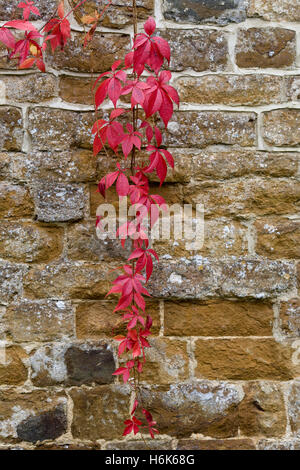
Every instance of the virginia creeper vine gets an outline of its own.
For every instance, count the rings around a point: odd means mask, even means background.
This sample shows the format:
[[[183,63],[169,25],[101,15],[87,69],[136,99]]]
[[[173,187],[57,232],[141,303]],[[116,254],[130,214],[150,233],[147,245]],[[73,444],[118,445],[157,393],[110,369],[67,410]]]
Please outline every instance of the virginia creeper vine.
[[[166,129],[173,112],[173,103],[179,105],[179,98],[175,89],[169,85],[171,74],[165,64],[170,62],[170,47],[167,41],[155,34],[156,25],[152,16],[144,23],[144,32],[138,33],[136,0],[133,0],[134,39],[131,51],[125,55],[124,61],[118,60],[112,66],[110,71],[100,74],[94,83],[96,112],[107,98],[113,106],[109,119],[97,119],[92,128],[93,140],[93,150],[95,156],[107,146],[111,148],[115,154],[122,153],[121,162],[117,162],[115,171],[104,176],[98,184],[98,190],[104,198],[106,190],[115,184],[117,193],[120,198],[126,197],[136,214],[135,218],[118,227],[116,236],[120,238],[123,248],[128,237],[132,240],[131,253],[126,264],[120,268],[122,272],[115,280],[109,294],[119,294],[120,298],[114,312],[121,314],[128,333],[113,338],[119,343],[118,356],[127,356],[127,362],[115,371],[113,375],[122,376],[124,383],[129,383],[134,391],[135,397],[130,419],[125,421],[124,435],[132,433],[137,434],[143,428],[147,428],[152,438],[158,430],[150,412],[144,408],[139,387],[140,379],[146,359],[145,349],[151,347],[147,339],[151,333],[152,319],[146,312],[145,296],[151,296],[145,286],[153,272],[153,258],[158,261],[158,255],[151,247],[145,224],[149,215],[151,228],[158,219],[159,208],[164,209],[165,200],[157,194],[150,194],[148,175],[155,172],[162,186],[167,174],[167,164],[174,169],[174,161],[171,153],[162,146],[162,133],[158,124],[159,116]],[[23,10],[23,19],[8,21],[0,30],[0,40],[7,46],[9,59],[17,59],[20,69],[31,68],[34,64],[44,73],[45,67],[43,55],[49,41],[53,52],[59,47],[63,49],[71,34],[71,27],[67,18],[71,12],[65,15],[62,1],[52,18],[38,31],[33,24],[28,21],[30,13],[39,17],[39,12],[33,1],[19,2],[18,7]],[[94,16],[83,16],[83,22],[91,26],[84,40],[84,46],[90,41],[103,14],[110,4],[110,0],[101,13],[95,12]],[[145,163],[137,164],[137,153],[144,148],[149,155]],[[24,31],[24,38],[16,40],[10,28]],[[121,97],[129,95],[131,106],[119,104]],[[72,11],[87,1],[83,0],[76,5]],[[101,224],[101,219],[97,218],[96,226]],[[144,415],[145,425],[139,418]]]

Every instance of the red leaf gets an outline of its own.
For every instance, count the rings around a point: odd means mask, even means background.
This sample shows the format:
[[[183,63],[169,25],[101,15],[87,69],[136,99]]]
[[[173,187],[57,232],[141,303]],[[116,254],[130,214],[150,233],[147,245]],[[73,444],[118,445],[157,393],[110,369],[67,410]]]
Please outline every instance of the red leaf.
[[[3,27],[0,30],[0,42],[3,42],[8,48],[13,49],[15,46],[16,41],[13,35],[10,30]]]
[[[64,17],[64,3],[65,2],[61,1],[58,7],[58,14],[61,19]]]
[[[149,17],[145,23],[144,25],[144,29],[146,33],[150,36],[153,34],[156,28],[156,24],[155,20],[151,17]]]
[[[30,22],[22,20],[13,20],[4,24],[4,27],[13,27],[13,28],[25,31],[37,31],[34,25]]]

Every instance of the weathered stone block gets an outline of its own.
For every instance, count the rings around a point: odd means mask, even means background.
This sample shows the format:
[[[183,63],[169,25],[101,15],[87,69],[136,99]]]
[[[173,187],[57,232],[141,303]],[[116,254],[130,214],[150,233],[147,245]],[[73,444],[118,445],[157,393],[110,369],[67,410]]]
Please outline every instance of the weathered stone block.
[[[48,262],[60,256],[62,251],[62,241],[63,233],[62,229],[44,227],[37,224],[29,223],[5,222],[0,223],[0,248],[3,258],[14,261],[21,262]]]
[[[61,69],[89,73],[101,73],[110,70],[112,64],[119,59],[123,60],[125,53],[129,51],[130,45],[130,36],[126,34],[95,33],[93,40],[84,50],[82,46],[84,34],[73,32],[71,37],[63,51],[56,50],[53,55],[49,49],[48,59],[49,65],[56,69]]]
[[[29,131],[31,136],[33,148],[38,150],[47,151],[60,151],[67,150],[71,147],[87,148],[90,149],[92,145],[92,138],[91,129],[95,120],[94,113],[90,112],[78,112],[60,109],[40,107],[36,107],[29,112]]]
[[[193,176],[196,180],[219,179],[225,179],[254,174],[264,176],[285,177],[292,176],[297,174],[298,163],[299,157],[297,153],[283,152],[285,153],[241,150],[219,151],[202,151],[183,149],[176,149],[173,153],[177,162],[177,155],[184,154],[192,159],[192,170]]]
[[[0,96],[12,101],[21,102],[40,103],[44,101],[52,99],[58,95],[57,90],[56,79],[52,74],[40,73],[22,76],[2,75],[0,81]]]
[[[165,19],[183,23],[216,23],[222,26],[231,23],[239,23],[246,20],[246,16],[247,0],[182,0],[163,0],[163,10]]]
[[[74,438],[89,440],[104,439],[110,439],[119,438],[123,431],[124,426],[122,422],[128,418],[128,413],[129,387],[116,385],[109,386],[101,386],[90,389],[71,389],[70,394],[74,403],[73,415],[72,432]]]
[[[0,106],[0,149],[12,151],[13,150],[21,150],[22,145],[23,141],[23,122],[21,110],[17,108],[13,107],[4,106]]]
[[[272,335],[272,329],[273,313],[271,305],[263,303],[241,302],[234,302],[218,300],[203,302],[165,302],[164,307],[164,335],[171,336],[268,336]]]
[[[290,259],[300,258],[300,221],[291,219],[277,218],[266,218],[255,221],[255,225],[257,237],[256,252],[261,255],[270,258],[292,258]]]
[[[31,217],[33,214],[33,202],[30,194],[28,190],[25,186],[8,183],[0,183],[0,197],[1,201],[0,212],[0,216],[4,218],[19,217]]]
[[[300,337],[300,298],[294,298],[287,301],[281,303],[280,312],[280,327],[283,334],[289,338],[294,338],[296,339]]]
[[[112,28],[123,28],[127,26],[131,26],[133,21],[132,8],[132,4],[131,0],[112,0],[111,4],[102,17],[100,25],[105,27]],[[93,14],[96,9],[100,13],[106,4],[104,0],[88,0],[83,6],[74,11],[74,15],[78,22],[81,23],[81,18],[87,14]],[[137,6],[137,13],[139,21],[145,20],[153,14],[153,0],[137,0],[136,4]],[[74,7],[78,3],[76,0],[70,0]]]
[[[295,31],[282,28],[266,27],[268,28],[260,28],[240,29],[235,50],[236,56],[236,62],[239,67],[244,68],[282,68],[292,66],[295,60],[296,52]]]
[[[196,377],[214,380],[253,380],[257,379],[276,380],[289,380],[299,374],[299,366],[295,366],[292,362],[291,358],[293,351],[291,348],[278,343],[272,338],[263,338],[257,339],[247,338],[237,338],[235,339],[212,339],[204,340],[200,339],[196,341],[196,350],[195,355],[197,362],[196,373]]]
[[[24,281],[25,294],[27,298],[34,299],[54,298],[59,299],[100,299],[104,297],[111,288],[111,281],[115,278],[115,274],[110,271],[115,266],[102,263],[99,265],[94,265],[88,264],[79,266],[75,266],[70,264],[64,264],[41,266],[36,268],[32,268],[27,275]]]
[[[39,302],[34,302],[24,300],[17,304],[11,304],[8,309],[6,318],[8,327],[8,333],[14,342],[28,342],[45,341],[62,340],[74,336],[75,331],[75,321],[72,307],[68,302],[47,300]]]
[[[239,424],[242,436],[254,436],[277,437],[285,435],[287,420],[283,393],[279,384],[267,382],[262,382],[258,383],[252,382],[245,386],[245,397],[239,407]]]
[[[202,104],[226,104],[231,106],[244,105],[250,105],[255,106],[259,105],[279,103],[283,101],[282,94],[282,89],[283,83],[282,78],[278,76],[262,75],[209,75],[198,77],[181,77],[175,81],[176,88],[179,93],[182,102]]]
[[[292,432],[295,437],[300,437],[300,410],[299,406],[300,396],[300,381],[295,381],[297,382],[292,383],[290,387],[288,398],[288,410],[289,420]]]
[[[87,199],[84,186],[77,184],[66,184],[62,183],[52,184],[47,182],[43,182],[34,188],[35,215],[38,220],[44,222],[61,222],[78,220],[83,218],[86,209]]]
[[[46,439],[55,439],[66,431],[66,408],[67,400],[64,393],[60,392],[36,390],[27,393],[10,390],[4,391],[0,391],[0,424],[0,436],[2,440],[8,439],[13,441],[22,440],[33,442]]]
[[[24,154],[13,154],[10,159],[10,176],[22,181],[36,181],[39,183],[46,180],[55,183],[67,181],[79,183],[80,182],[94,181],[96,177],[96,170],[97,164],[92,152],[85,150],[70,150],[58,152],[31,152],[24,157]],[[0,154],[0,157],[6,154]]]
[[[160,32],[160,35],[166,39],[170,43],[171,51],[171,55],[170,70],[178,72],[190,68],[198,72],[209,70],[214,72],[219,71],[226,70],[228,59],[228,47],[226,35],[222,32],[214,30],[199,30],[195,29],[189,30],[167,29]]]
[[[170,385],[170,387],[156,387],[142,389],[142,396],[145,408],[150,411],[153,415],[159,417],[159,426],[161,434],[167,434],[171,436],[182,437],[189,436],[193,433],[200,433],[204,435],[215,437],[233,437],[237,435],[238,427],[238,417],[237,412],[238,406],[243,397],[243,391],[241,386],[223,383],[215,384],[206,381],[202,381],[197,383],[182,383]]]
[[[112,374],[116,368],[111,347],[107,344],[93,344],[95,345],[84,344],[56,343],[55,345],[43,346],[35,350],[30,358],[32,371],[31,378],[34,385],[42,387],[62,384],[68,386],[81,385],[106,384],[114,382]]]
[[[287,90],[286,92],[287,96],[287,100],[290,101],[299,102],[300,98],[300,77],[299,75],[297,76],[290,76],[286,77],[285,82],[286,80],[286,86]]]
[[[296,282],[293,263],[280,261],[254,260],[233,257],[220,260],[196,256],[192,258],[182,258],[178,260],[162,260],[156,266],[152,277],[148,285],[150,293],[156,297],[166,298],[197,299],[203,299],[220,295],[226,297],[232,297],[265,299],[274,297],[295,287]]]
[[[278,440],[264,439],[257,442],[257,450],[264,450],[268,451],[281,450],[287,451],[296,450],[300,450],[300,439],[294,439]]]
[[[235,216],[248,218],[254,215],[268,215],[293,214],[298,212],[300,185],[296,180],[278,179],[270,179],[257,177],[237,181],[223,182],[217,182],[211,181],[187,185],[184,189],[185,201],[187,203],[194,204],[199,203],[204,205],[204,210],[206,218],[212,216],[230,217]]]
[[[211,451],[222,450],[232,450],[230,451],[239,450],[237,451],[246,450],[255,450],[256,448],[253,441],[249,439],[229,439],[223,440],[207,439],[203,440],[199,439],[183,439],[178,442],[177,446],[177,450],[200,450],[198,451],[207,450]]]
[[[96,340],[105,337],[112,337],[118,334],[122,334],[126,333],[126,328],[122,319],[122,317],[112,313],[116,305],[116,302],[106,301],[97,301],[93,302],[82,302],[76,305],[76,333],[78,339]],[[151,331],[154,335],[158,335],[160,328],[160,322],[159,303],[151,301],[146,303],[146,310],[153,320]]]
[[[172,444],[171,440],[153,439],[149,440],[141,441],[136,440],[132,441],[115,442],[106,444],[105,450],[123,450],[127,451],[131,450],[135,451],[142,450],[164,450],[172,448]]]
[[[16,266],[12,264],[6,263],[0,263],[0,302],[5,305],[12,301],[21,295],[22,290],[23,286],[22,282],[23,280],[23,276],[26,271],[25,267]]]
[[[206,147],[210,145],[221,144],[232,145],[237,144],[241,146],[251,146],[255,145],[256,139],[256,113],[212,111],[203,111],[201,112],[191,111],[185,112],[175,112],[168,125],[168,131],[163,138],[166,145],[178,147]]]
[[[279,109],[270,111],[264,113],[263,118],[263,123],[264,139],[269,145],[276,146],[300,146],[300,110],[296,109]]]
[[[268,21],[300,21],[300,5],[299,0],[250,0],[250,2],[247,13],[247,17],[258,17]]]
[[[0,385],[22,385],[27,380],[28,376],[28,372],[26,367],[24,363],[27,357],[27,356],[24,350],[18,346],[4,346],[2,343],[1,349],[5,351],[1,351],[0,374]],[[1,361],[4,359],[4,362]]]

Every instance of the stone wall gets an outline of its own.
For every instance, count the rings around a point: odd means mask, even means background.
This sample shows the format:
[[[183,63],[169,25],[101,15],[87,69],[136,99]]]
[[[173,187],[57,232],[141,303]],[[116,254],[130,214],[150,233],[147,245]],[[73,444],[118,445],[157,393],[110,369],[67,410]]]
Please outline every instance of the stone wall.
[[[154,14],[160,31],[171,43],[173,79],[183,102],[170,123],[165,143],[173,150],[177,168],[161,191],[169,203],[203,203],[205,207],[205,239],[202,251],[186,252],[184,243],[156,243],[161,260],[150,286],[153,297],[148,306],[154,319],[154,332],[143,388],[144,398],[159,424],[161,434],[152,446],[159,449],[300,449],[300,304],[297,287],[299,281],[300,227],[297,215],[300,190],[298,172],[300,137],[300,0],[139,0],[139,20]],[[81,46],[82,35],[81,12],[72,17],[72,40],[65,51],[47,55],[47,73],[19,71],[1,55],[0,62],[0,147],[1,203],[0,322],[1,342],[0,387],[0,448],[42,449],[141,449],[144,444],[139,440],[119,438],[129,410],[129,390],[111,375],[117,363],[116,346],[111,340],[112,331],[122,331],[117,315],[112,313],[114,301],[105,299],[113,269],[125,256],[114,243],[100,243],[95,234],[95,211],[102,198],[95,190],[98,181],[111,165],[106,156],[92,157],[90,128],[93,121],[91,79],[105,70],[128,49],[131,32],[130,0],[114,0],[91,46],[83,52]],[[0,1],[0,21],[10,19],[18,2]],[[36,0],[44,20],[50,17],[57,1]],[[85,12],[92,11],[104,2],[89,0]]]

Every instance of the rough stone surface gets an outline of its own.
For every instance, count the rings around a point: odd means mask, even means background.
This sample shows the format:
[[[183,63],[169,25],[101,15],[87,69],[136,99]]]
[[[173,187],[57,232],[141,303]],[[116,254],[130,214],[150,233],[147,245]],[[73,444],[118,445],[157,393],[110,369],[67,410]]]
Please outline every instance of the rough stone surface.
[[[168,131],[165,136],[165,144],[174,147],[196,147],[201,148],[218,144],[232,145],[236,144],[243,147],[254,146],[256,139],[256,133],[255,129],[256,121],[256,113],[240,113],[213,111],[205,111],[201,112],[191,111],[186,112],[176,112],[171,119],[168,125]]]
[[[44,101],[48,101],[57,96],[57,91],[56,78],[50,74],[39,73],[37,74],[31,74],[24,76],[2,75],[0,81],[0,94],[1,98],[6,98],[11,101],[20,102],[40,103]]]
[[[72,308],[68,302],[58,301],[44,300],[40,302],[23,301],[16,304],[11,304],[8,309],[7,316],[7,323],[9,328],[8,332],[10,337],[16,342],[52,341],[58,339],[62,340],[74,335],[74,316]]]
[[[269,28],[260,28],[240,29],[235,50],[236,54],[236,62],[239,67],[244,68],[281,68],[293,66],[296,54],[295,32],[289,29],[268,27]]]
[[[272,334],[272,329],[273,313],[272,308],[269,304],[253,302],[239,302],[219,301],[197,302],[165,302],[164,309],[164,331],[165,335],[176,336],[267,336]]]
[[[91,389],[79,389],[73,388],[70,393],[74,403],[72,431],[74,437],[91,440],[102,439],[117,439],[123,431],[123,421],[128,418],[128,408],[129,388],[125,386],[112,385],[110,386],[102,386]]]
[[[265,451],[273,450],[271,451],[278,450],[290,451],[293,450],[300,450],[300,441],[299,439],[277,440],[271,440],[263,439],[258,442],[257,446],[257,450],[267,450]]]
[[[297,22],[300,21],[300,5],[299,0],[250,0],[248,9],[247,14],[250,17],[258,17],[268,21],[293,21]]]
[[[262,382],[258,383],[252,382],[245,389],[245,397],[239,408],[239,424],[242,436],[263,436],[267,437],[284,436],[287,422],[283,393],[280,385],[267,382]]]
[[[38,220],[44,222],[61,222],[78,220],[83,218],[86,205],[86,197],[83,185],[73,184],[74,185],[59,183],[55,184],[51,184],[45,182],[34,188],[35,215]]]
[[[5,347],[5,351],[1,351],[0,372],[0,385],[22,385],[27,379],[28,373],[26,368],[24,362],[27,356],[24,350],[17,346],[4,346],[2,343],[1,350]]]
[[[292,76],[286,77],[287,97],[288,101],[292,101],[299,102],[300,98],[300,76],[295,76]]]
[[[300,116],[300,110],[296,109],[277,109],[264,113],[263,121],[264,125],[264,137],[267,143],[268,144],[274,146],[287,146],[291,147],[300,145],[300,132],[299,128]]]
[[[45,346],[37,349],[30,358],[32,370],[32,380],[35,385],[41,387],[52,385],[64,384],[69,386],[73,386],[113,383],[113,378],[112,374],[116,368],[111,348],[108,344],[83,345],[77,344],[56,344],[52,346]]]
[[[292,350],[288,347],[277,343],[273,338],[247,339],[236,338],[238,339],[219,339],[197,340],[195,356],[197,361],[196,376],[200,378],[205,378],[215,380],[251,380],[260,379],[289,380],[295,377],[299,374],[299,365],[294,365],[292,361]]]
[[[280,218],[266,218],[260,219],[255,223],[257,237],[256,252],[261,255],[270,258],[285,258],[298,259],[300,256],[300,221]]]
[[[289,418],[291,429],[292,432],[294,436],[299,438],[300,436],[300,413],[299,409],[300,391],[300,384],[298,380],[291,385],[289,392],[288,399],[288,406]]]
[[[223,440],[219,439],[207,439],[203,440],[199,439],[183,439],[178,442],[177,446],[177,450],[207,450],[211,451],[220,450],[232,450],[230,451],[239,450],[255,450],[256,448],[253,441],[249,439],[227,439]]]
[[[281,332],[289,338],[294,338],[296,339],[300,337],[300,298],[293,298],[286,302],[282,302],[280,310],[280,322]]]
[[[221,32],[213,30],[200,30],[196,29],[190,30],[174,30],[168,29],[159,33],[170,43],[172,53],[170,67],[172,71],[181,71],[190,68],[198,72],[209,70],[215,72],[225,70],[227,66],[227,60],[228,46],[225,34]]]
[[[7,150],[11,151],[16,150],[21,150],[23,138],[23,131],[22,127],[23,123],[21,111],[19,108],[4,106],[0,106],[0,150]]]
[[[34,4],[38,8],[40,13],[40,17],[34,15],[30,16],[30,20],[36,20],[41,18],[46,20],[50,18],[55,11],[59,0],[35,0]],[[0,0],[0,19],[8,21],[8,20],[13,19],[22,18],[22,10],[17,8],[17,2],[8,2],[4,0]]]
[[[67,110],[41,107],[36,107],[29,111],[29,131],[32,141],[33,148],[44,151],[56,151],[67,150],[71,147],[87,148],[91,148],[92,139],[91,128],[94,122],[94,114],[91,112],[76,112]]]
[[[94,105],[94,95],[92,89],[93,83],[90,78],[79,78],[71,76],[61,76],[59,84],[59,94],[62,99],[67,102],[71,103],[75,103],[89,105]]]
[[[57,49],[53,55],[49,52],[48,62],[53,68],[88,73],[92,72],[99,73],[110,70],[111,66],[116,60],[123,59],[124,55],[129,49],[129,36],[125,34],[95,33],[93,41],[84,50],[82,47],[84,34],[72,32],[72,37],[66,46],[63,53]]]
[[[0,436],[1,440],[10,440],[14,441],[27,440],[30,442],[34,442],[45,439],[54,439],[66,431],[66,406],[67,400],[65,394],[61,392],[38,390],[22,392],[23,391],[0,390]],[[50,436],[47,430],[51,430],[52,435]],[[59,430],[60,434],[56,431]]]
[[[36,224],[28,223],[19,223],[8,221],[10,222],[2,222],[0,226],[0,249],[2,253],[2,257],[12,261],[23,262],[48,262],[60,257],[62,250],[62,239],[63,233],[61,229],[57,228],[53,228],[43,227]]]
[[[132,5],[131,0],[112,0],[111,6],[108,9],[104,14],[101,20],[101,25],[110,28],[123,28],[132,24],[133,17],[132,14]],[[74,14],[78,22],[81,23],[81,19],[84,14],[93,14],[96,8],[100,13],[106,4],[103,0],[88,0],[85,4],[74,12]],[[150,16],[153,14],[153,10],[154,4],[153,0],[137,0],[137,14],[140,21],[146,20]],[[75,0],[71,0],[71,4],[74,6],[79,3]]]
[[[21,218],[31,216],[33,215],[33,201],[29,192],[26,186],[2,182],[4,183],[0,183],[0,195],[1,201],[0,212],[0,216],[4,218],[21,217]]]
[[[24,272],[27,270],[23,268],[9,263],[0,263],[0,302],[5,305],[6,305],[11,301],[17,298],[21,295],[22,289],[23,284],[22,284]]]
[[[234,106],[241,105],[260,105],[283,102],[282,93],[282,78],[278,76],[274,76],[257,74],[258,75],[207,75],[200,77],[182,77],[176,80],[175,84],[180,96],[181,101],[189,103],[208,104],[222,104]]]
[[[237,435],[238,427],[238,406],[242,399],[244,394],[241,386],[222,383],[215,385],[212,382],[202,381],[198,383],[174,384],[169,387],[155,387],[151,389],[143,388],[142,395],[146,407],[152,414],[160,417],[160,432],[173,436],[183,437],[189,436],[193,433],[199,433],[213,437],[233,437]]]

